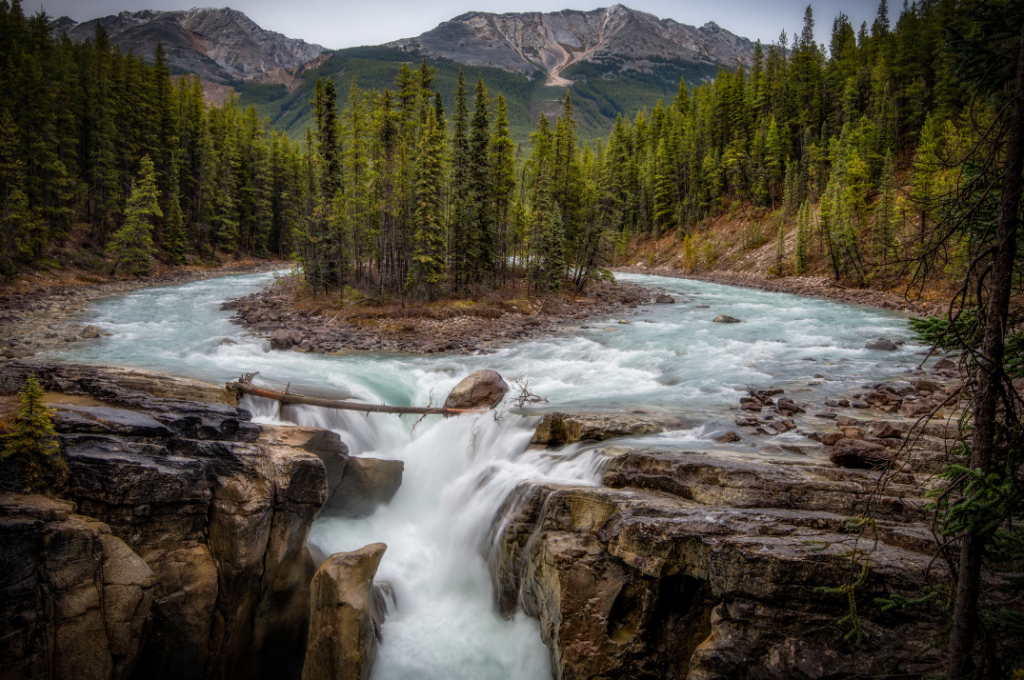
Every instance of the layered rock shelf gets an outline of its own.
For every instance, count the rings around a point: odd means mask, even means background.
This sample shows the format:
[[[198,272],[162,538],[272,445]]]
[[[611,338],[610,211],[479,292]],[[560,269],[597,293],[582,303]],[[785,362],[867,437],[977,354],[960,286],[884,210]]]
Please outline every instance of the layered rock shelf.
[[[0,494],[0,619],[5,641],[0,651],[0,677],[81,680],[124,678],[300,678],[311,616],[310,585],[319,564],[305,547],[311,525],[329,500],[344,511],[387,501],[401,482],[401,462],[351,458],[337,434],[320,429],[254,425],[248,412],[229,403],[225,390],[202,382],[140,371],[12,361],[0,365],[0,394],[11,394],[31,371],[48,390],[76,400],[56,399],[54,421],[70,474],[66,501],[19,493]],[[0,479],[6,489],[17,487],[17,479]]]

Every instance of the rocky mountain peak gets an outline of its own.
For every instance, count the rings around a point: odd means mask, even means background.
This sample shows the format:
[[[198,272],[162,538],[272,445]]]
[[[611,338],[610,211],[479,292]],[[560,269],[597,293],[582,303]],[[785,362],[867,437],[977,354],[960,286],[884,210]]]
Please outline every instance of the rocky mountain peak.
[[[66,35],[79,43],[94,37],[97,25],[102,25],[109,35],[111,41],[150,60],[158,42],[162,45],[171,66],[183,71],[193,72],[213,82],[223,82],[246,77],[280,68],[295,68],[312,60],[324,52],[325,48],[263,29],[242,12],[226,8],[198,8],[176,11],[145,10],[134,12],[128,11],[80,23],[64,16],[51,22],[51,32]]]
[[[417,37],[391,42],[388,46],[421,53],[430,57],[442,57],[467,65],[495,67],[527,74],[546,73],[550,85],[565,85],[573,82],[562,76],[571,66],[588,62],[604,65],[616,72],[648,69],[652,60],[712,64],[719,63],[733,67],[752,58],[754,47],[752,42],[709,22],[700,29],[618,4],[590,11],[569,10],[547,13],[536,12],[495,14],[484,12],[467,12]]]

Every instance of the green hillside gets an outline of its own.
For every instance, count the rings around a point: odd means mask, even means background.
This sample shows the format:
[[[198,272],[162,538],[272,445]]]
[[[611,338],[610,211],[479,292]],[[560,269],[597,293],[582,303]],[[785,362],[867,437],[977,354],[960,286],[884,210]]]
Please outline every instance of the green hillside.
[[[581,139],[588,141],[607,137],[616,116],[621,112],[632,117],[639,108],[652,108],[659,98],[667,100],[675,96],[681,76],[691,84],[698,84],[713,78],[718,69],[714,66],[675,61],[656,63],[644,72],[628,71],[628,75],[618,75],[621,65],[611,59],[600,63],[584,63],[573,66],[561,75],[576,82],[570,88],[573,94]],[[334,78],[342,107],[353,77],[361,88],[379,90],[392,87],[399,68],[403,62],[415,67],[421,59],[414,54],[388,47],[360,47],[336,51],[320,66],[304,72],[304,83],[290,94],[283,85],[256,84],[240,82],[231,83],[240,94],[242,106],[255,105],[261,117],[269,117],[275,127],[285,130],[293,140],[302,139],[311,123],[313,90],[317,78]],[[492,97],[501,92],[507,99],[511,133],[517,144],[526,142],[541,112],[557,116],[566,88],[545,86],[545,75],[538,74],[533,78],[495,68],[467,66],[445,59],[427,59],[436,70],[436,87],[443,95],[447,112],[453,111],[457,74],[462,67],[468,82],[473,83],[482,76]]]

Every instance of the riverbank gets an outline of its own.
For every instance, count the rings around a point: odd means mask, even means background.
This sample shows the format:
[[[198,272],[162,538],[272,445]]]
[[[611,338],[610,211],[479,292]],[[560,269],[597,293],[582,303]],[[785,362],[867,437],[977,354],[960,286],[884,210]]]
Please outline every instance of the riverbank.
[[[948,303],[910,299],[892,292],[858,288],[847,288],[825,276],[775,277],[763,273],[727,270],[698,273],[687,273],[665,266],[647,266],[639,264],[630,266],[613,267],[612,271],[616,272],[662,276],[672,278],[695,280],[760,290],[813,297],[898,311],[919,315],[942,316],[948,309]]]
[[[49,277],[37,275],[0,286],[0,356],[7,359],[26,358],[44,350],[57,348],[73,342],[98,337],[103,331],[77,323],[76,316],[87,312],[92,300],[127,293],[144,288],[180,284],[222,276],[283,269],[291,265],[290,261],[245,259],[211,267],[188,266],[171,268],[146,277],[119,278],[69,275]]]
[[[556,332],[561,328],[592,317],[610,315],[618,310],[635,308],[654,299],[655,293],[642,286],[626,283],[600,282],[590,285],[582,297],[554,296],[529,296],[523,290],[499,290],[476,296],[432,302],[354,300],[328,296],[315,297],[307,293],[297,279],[289,278],[275,283],[254,294],[226,302],[221,309],[234,310],[237,322],[255,334],[268,336],[274,349],[321,353],[384,350],[420,353],[486,351],[491,346],[512,340],[532,338]]]

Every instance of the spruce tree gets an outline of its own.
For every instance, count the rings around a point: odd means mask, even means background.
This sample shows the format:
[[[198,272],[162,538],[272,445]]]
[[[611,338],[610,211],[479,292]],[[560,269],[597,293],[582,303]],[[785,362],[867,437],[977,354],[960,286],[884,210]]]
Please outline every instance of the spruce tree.
[[[449,252],[451,253],[451,277],[454,287],[459,288],[465,284],[468,246],[467,239],[469,210],[468,205],[470,201],[469,190],[469,117],[464,76],[460,68],[455,96],[455,113],[453,118],[452,147],[452,167],[450,192],[452,204],[451,231]]]
[[[473,114],[471,122],[468,148],[469,152],[467,167],[468,191],[468,203],[467,266],[468,280],[474,282],[492,282],[495,270],[494,223],[488,148],[490,140],[490,118],[486,86],[481,77],[476,85]]]
[[[875,207],[872,231],[872,242],[876,256],[883,261],[887,259],[894,244],[894,225],[896,218],[896,188],[893,159],[890,151],[886,156],[882,179],[880,185],[880,195]]]
[[[560,291],[566,265],[565,248],[565,238],[562,218],[559,210],[555,207],[551,212],[543,237],[541,245],[541,261],[538,287],[549,291],[556,292]]]
[[[26,380],[22,390],[18,393],[19,403],[13,433],[0,437],[0,460],[5,464],[14,464],[20,467],[27,488],[38,491],[45,489],[47,473],[53,478],[53,490],[60,490],[67,476],[67,466],[61,455],[50,410],[43,401],[45,394],[36,376],[32,374]]]
[[[504,284],[507,270],[508,244],[510,236],[510,206],[516,186],[515,161],[515,145],[510,135],[506,100],[500,93],[497,102],[497,115],[494,126],[494,131],[490,141],[489,159],[492,181],[492,198],[496,230],[495,237],[497,249],[496,254],[501,280]]]
[[[114,235],[109,244],[107,250],[115,259],[115,268],[133,274],[147,274],[152,266],[152,256],[154,252],[152,234],[154,220],[164,215],[159,206],[159,199],[153,163],[147,156],[142,159],[139,181],[133,184],[131,194],[125,212],[125,223]]]
[[[805,200],[800,208],[798,220],[798,227],[795,248],[795,271],[798,276],[803,275],[808,270],[808,258],[810,222],[810,215],[811,209],[809,200]]]
[[[436,122],[434,108],[428,108],[426,122],[421,131],[418,158],[416,198],[415,233],[413,237],[413,252],[407,285],[414,296],[429,299],[437,297],[441,291],[445,278],[445,254],[442,216],[443,168],[444,138]]]
[[[184,221],[180,205],[180,197],[177,166],[176,160],[172,159],[170,181],[170,194],[165,212],[166,217],[165,240],[165,246],[172,264],[180,264],[184,262],[187,245]]]
[[[785,236],[785,221],[780,218],[778,234],[776,241],[775,264],[774,268],[776,276],[783,276],[786,253]]]

